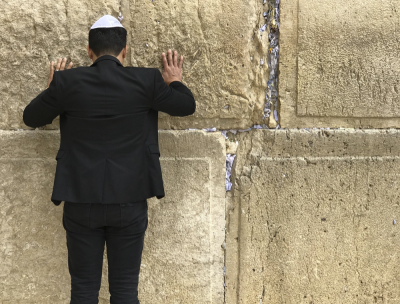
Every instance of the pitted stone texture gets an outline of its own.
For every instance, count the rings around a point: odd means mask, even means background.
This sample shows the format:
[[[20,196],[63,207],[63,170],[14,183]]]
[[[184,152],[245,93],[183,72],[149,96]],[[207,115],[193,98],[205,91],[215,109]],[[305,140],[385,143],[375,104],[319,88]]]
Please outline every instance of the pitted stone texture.
[[[315,5],[313,1],[299,0],[290,0],[281,2],[280,57],[280,79],[279,90],[281,105],[281,126],[289,128],[298,127],[344,127],[383,128],[400,126],[399,87],[400,66],[396,59],[400,54],[400,46],[396,43],[397,35],[395,30],[399,23],[400,4],[386,1],[371,0],[367,2],[359,0],[350,2],[345,0],[335,1],[324,0]]]
[[[139,296],[142,303],[223,303],[224,293],[224,252],[221,246],[224,242],[225,214],[225,140],[220,133],[209,133],[202,131],[160,131],[159,138],[161,159],[166,195],[163,199],[149,198],[149,225],[146,233],[139,284]],[[69,303],[70,278],[68,271],[65,231],[62,225],[62,205],[57,208],[50,200],[56,164],[55,157],[59,144],[59,131],[0,131],[1,147],[8,147],[0,152],[0,197],[2,204],[0,215],[0,303]],[[105,249],[102,284],[100,295],[100,304],[109,303],[107,262]]]
[[[182,0],[162,1],[130,0],[132,38],[131,39],[132,56],[131,61],[134,66],[146,66],[157,67],[162,71],[161,53],[171,48],[184,56],[183,82],[192,90],[197,103],[196,113],[187,117],[172,117],[164,113],[160,113],[160,128],[165,129],[204,128],[215,127],[219,129],[234,128],[244,129],[256,124],[268,123],[262,119],[266,88],[268,77],[267,55],[269,43],[267,33],[260,39],[260,28],[265,23],[261,13],[269,9],[259,1],[198,1]],[[266,63],[260,67],[260,57]]]
[[[47,86],[50,60],[65,57],[74,62],[74,67],[92,65],[86,51],[89,27],[100,17],[105,14],[118,15],[121,1],[122,13],[124,17],[122,23],[128,31],[128,55],[124,66],[158,67],[162,72],[161,54],[171,48],[184,55],[183,82],[193,91],[197,104],[196,113],[187,117],[172,117],[165,113],[160,113],[160,129],[179,129],[216,127],[220,129],[236,128],[243,129],[255,124],[268,123],[268,119],[262,121],[266,85],[268,77],[267,55],[269,42],[267,33],[260,39],[260,28],[265,23],[261,13],[269,9],[259,1],[253,0],[246,2],[236,0],[231,2],[163,1],[137,0],[72,1],[56,3],[48,0],[35,1],[29,0],[22,3],[7,1],[0,7],[0,21],[3,26],[0,30],[0,45],[4,47],[0,53],[0,106],[0,129],[30,129],[22,122],[22,113],[25,106]],[[53,124],[43,127],[45,129],[59,129],[59,119],[55,118]],[[260,66],[260,58],[264,61],[265,65]]]
[[[400,160],[396,146],[400,144],[400,132],[392,130],[386,132],[364,131],[279,131],[255,130],[246,134],[240,134],[235,168],[232,176],[234,187],[228,202],[229,223],[227,233],[227,252],[231,252],[227,260],[226,299],[227,303],[349,303],[398,303],[400,296],[400,271],[397,266],[400,261],[397,253],[400,242],[399,227],[392,222],[400,217],[400,206],[398,201]]]
[[[66,241],[64,229],[62,225],[62,208],[54,208],[50,199],[53,173],[55,169],[55,161],[47,158],[28,158],[16,153],[6,158],[0,158],[0,199],[1,203],[0,220],[0,303],[69,303],[69,275],[67,265]],[[5,143],[3,136],[0,136],[1,146]],[[33,147],[25,146],[25,149],[29,150]]]
[[[118,16],[120,0],[109,0],[95,1],[85,0],[79,1],[75,0],[63,1],[40,0],[14,1],[6,0],[1,2],[0,11],[0,80],[0,129],[16,129],[20,128],[29,129],[22,121],[23,110],[30,101],[46,88],[50,69],[50,61],[65,57],[73,61],[74,67],[90,65],[92,62],[87,54],[86,47],[88,43],[88,33],[91,25],[104,14],[110,14]],[[56,118],[52,125],[45,127],[49,129],[58,128],[58,118]]]

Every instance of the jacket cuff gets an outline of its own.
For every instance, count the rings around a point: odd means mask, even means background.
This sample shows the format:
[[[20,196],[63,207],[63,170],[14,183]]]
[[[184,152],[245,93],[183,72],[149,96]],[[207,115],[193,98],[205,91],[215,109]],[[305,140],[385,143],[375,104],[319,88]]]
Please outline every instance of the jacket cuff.
[[[170,83],[169,86],[174,87],[183,86],[181,85],[185,86],[182,82],[178,81],[174,81]]]

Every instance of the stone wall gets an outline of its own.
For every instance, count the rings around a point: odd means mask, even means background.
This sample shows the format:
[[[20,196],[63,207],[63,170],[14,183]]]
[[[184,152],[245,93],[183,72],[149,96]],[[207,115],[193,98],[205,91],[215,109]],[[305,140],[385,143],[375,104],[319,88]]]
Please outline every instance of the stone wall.
[[[50,125],[34,130],[22,124],[22,112],[26,105],[46,87],[50,61],[65,56],[77,67],[91,65],[86,49],[89,28],[102,14],[124,15],[122,23],[128,30],[128,54],[125,65],[162,68],[161,53],[173,48],[185,57],[183,81],[192,91],[197,103],[196,113],[187,117],[172,117],[164,113],[159,113],[161,163],[166,191],[164,199],[149,198],[149,225],[146,235],[139,285],[140,300],[144,303],[222,304],[267,303],[400,303],[400,278],[398,250],[400,242],[398,233],[400,180],[398,176],[400,133],[398,97],[398,47],[399,4],[392,1],[264,0],[234,1],[140,0],[69,0],[57,2],[47,0],[14,2],[5,0],[0,7],[0,298],[0,304],[29,303],[69,303],[69,282],[65,233],[61,223],[62,205],[56,208],[50,200],[56,162],[54,158],[59,146],[59,118]],[[105,254],[100,303],[109,303],[107,287],[107,258]],[[266,107],[271,114],[263,119]],[[268,35],[273,28],[275,41]],[[233,188],[225,191],[230,181]],[[269,81],[277,75],[278,82]]]
[[[400,3],[396,2],[373,0],[366,1],[358,0],[349,1],[343,0],[335,1],[321,0],[317,3],[305,0],[283,0],[281,4],[280,55],[280,92],[282,127],[291,128],[317,127],[394,128],[400,127],[399,89],[399,73],[400,69],[397,58],[400,52],[396,28],[400,25],[399,15]]]
[[[220,134],[206,134],[202,131],[160,131],[160,151],[166,196],[161,201],[154,198],[149,199],[149,225],[145,237],[145,243],[141,267],[139,291],[142,303],[222,303],[224,298],[223,274],[224,260],[224,252],[222,248],[225,236],[225,142]],[[0,131],[0,145],[7,148],[2,150],[0,157],[0,200],[1,204],[0,223],[0,303],[69,303],[70,281],[67,262],[66,237],[62,222],[63,205],[55,206],[50,200],[56,164],[55,155],[58,149],[59,139],[59,131]],[[100,296],[101,303],[109,303],[106,251],[105,250],[103,278]]]
[[[372,130],[362,131],[319,131],[293,130],[260,130],[240,136],[233,179],[233,190],[229,193],[227,209],[229,221],[226,239],[228,253],[226,275],[227,286],[225,303],[305,303],[398,303],[400,298],[400,272],[397,266],[398,260],[397,254],[400,238],[396,221],[399,217],[400,207],[400,181],[398,171],[400,164],[398,149],[400,142],[400,133],[396,130],[382,131]]]

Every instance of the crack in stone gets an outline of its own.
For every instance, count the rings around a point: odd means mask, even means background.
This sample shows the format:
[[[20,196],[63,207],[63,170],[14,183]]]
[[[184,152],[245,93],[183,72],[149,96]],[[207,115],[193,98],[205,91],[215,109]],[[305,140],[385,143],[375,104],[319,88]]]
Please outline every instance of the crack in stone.
[[[263,112],[263,120],[268,117],[270,117],[271,109],[273,104],[273,118],[276,123],[276,129],[280,129],[279,120],[279,116],[278,109],[279,111],[278,88],[279,62],[279,8],[280,0],[269,0],[268,5],[269,8],[268,11],[263,13],[266,23],[261,29],[261,33],[269,26],[270,31],[268,37],[270,43],[268,51],[268,66],[270,74],[269,79],[267,83],[266,95],[266,99]],[[267,2],[264,0],[264,4]]]

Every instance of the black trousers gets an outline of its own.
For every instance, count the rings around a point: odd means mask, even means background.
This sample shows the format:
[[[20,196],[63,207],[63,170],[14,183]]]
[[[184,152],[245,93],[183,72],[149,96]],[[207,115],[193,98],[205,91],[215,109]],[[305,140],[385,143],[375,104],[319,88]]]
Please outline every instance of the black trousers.
[[[106,243],[107,250],[109,291],[111,295],[110,304],[140,304],[138,297],[138,287],[140,267],[145,234],[148,224],[148,207],[147,200],[139,202],[122,204],[98,204],[65,202],[63,213],[63,226],[66,231],[66,240],[68,252],[68,266],[71,277],[71,299],[70,304],[98,304],[99,291],[101,283],[104,247]]]

